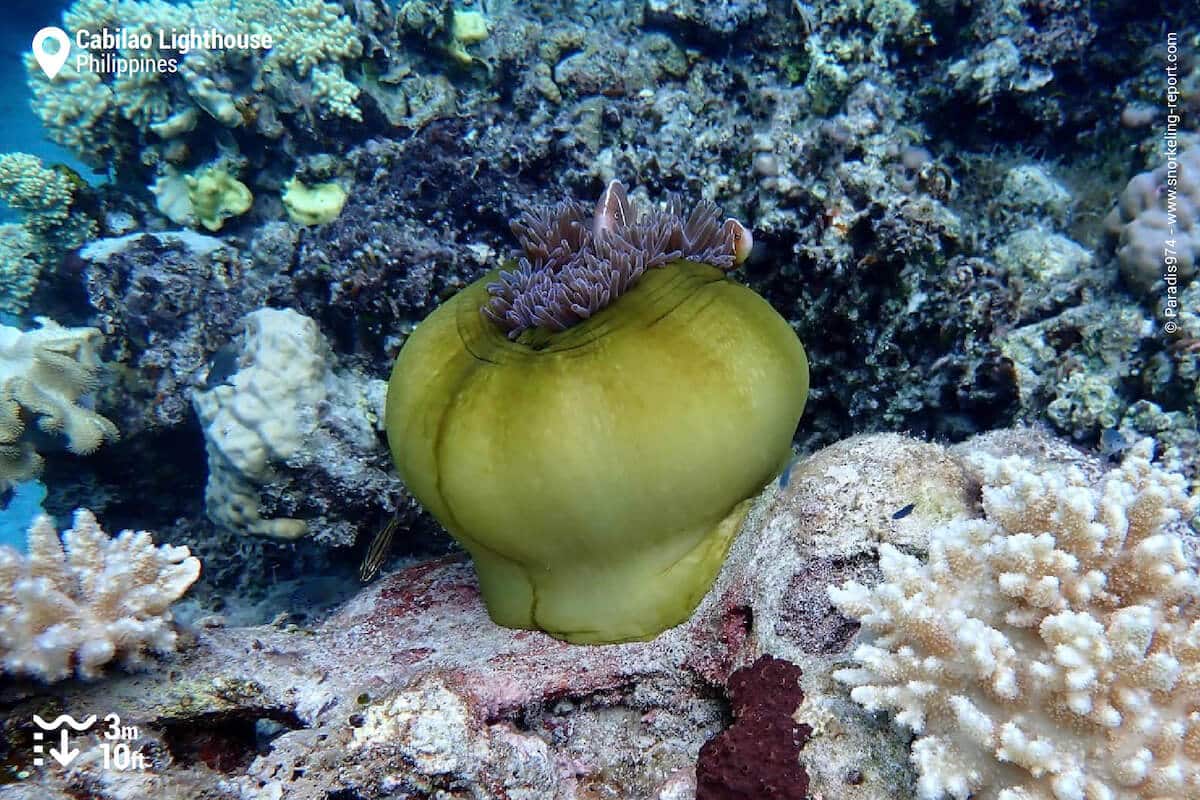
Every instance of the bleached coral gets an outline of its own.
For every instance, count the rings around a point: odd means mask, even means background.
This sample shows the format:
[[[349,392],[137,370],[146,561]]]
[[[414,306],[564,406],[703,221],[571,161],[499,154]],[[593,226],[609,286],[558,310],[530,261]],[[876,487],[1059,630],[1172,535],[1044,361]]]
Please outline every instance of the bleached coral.
[[[386,384],[353,370],[335,370],[332,351],[313,320],[294,311],[263,308],[245,316],[236,372],[193,393],[193,404],[205,433],[209,470],[206,498],[207,515],[225,530],[289,540],[309,535],[329,543],[350,544],[357,533],[356,527],[320,518],[320,512],[301,495],[319,481],[340,501],[376,480],[372,462],[380,451],[377,428],[381,421]]]
[[[98,353],[101,335],[96,328],[65,328],[46,318],[38,317],[39,328],[28,332],[0,325],[0,485],[30,477],[41,470],[41,458],[25,435],[25,418],[38,417],[38,427],[44,432],[63,435],[70,450],[78,454],[92,453],[104,442],[117,439],[119,433],[113,423],[80,403],[80,399],[98,385],[102,362]]]
[[[317,427],[316,406],[325,400],[328,347],[313,321],[291,310],[261,309],[246,316],[241,368],[224,384],[194,394],[194,404],[205,433],[209,463],[206,503],[210,518],[226,528],[286,539],[298,538],[307,532],[304,521],[293,519],[263,519],[258,508],[257,485],[270,480],[273,462],[286,461],[297,453],[305,437]]]
[[[76,674],[84,678],[95,678],[104,665],[117,658],[127,667],[144,663],[148,652],[167,653],[176,649],[177,636],[171,624],[170,605],[181,597],[200,574],[201,564],[184,546],[154,545],[151,533],[125,530],[112,539],[102,530],[90,510],[77,510],[73,526],[60,538],[50,517],[41,516],[29,530],[27,556],[9,547],[0,547],[0,662],[7,673],[33,676],[50,683]]]
[[[1121,467],[1093,486],[1075,466],[1064,471],[1038,468],[1020,457],[975,456],[981,480],[984,518],[950,522],[932,533],[927,564],[884,543],[879,549],[883,581],[872,589],[854,581],[828,590],[841,612],[860,619],[866,639],[853,653],[860,666],[835,672],[835,678],[853,687],[850,697],[871,711],[887,711],[917,735],[910,755],[920,774],[918,789],[922,798],[1101,800],[1200,797],[1200,616],[1195,600],[1200,583],[1171,524],[1194,515],[1197,506],[1185,493],[1183,479],[1151,465],[1149,440],[1136,446]]]

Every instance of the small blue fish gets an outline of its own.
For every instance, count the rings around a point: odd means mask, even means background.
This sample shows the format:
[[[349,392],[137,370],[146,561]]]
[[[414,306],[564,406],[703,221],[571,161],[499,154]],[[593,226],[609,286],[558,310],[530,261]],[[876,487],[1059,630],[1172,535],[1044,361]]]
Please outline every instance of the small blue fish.
[[[779,476],[779,488],[784,489],[788,486],[792,469],[795,464],[799,461],[799,454],[793,453],[782,470]]]
[[[902,519],[910,514],[915,509],[915,503],[909,503],[897,511],[892,516],[892,520],[897,520]]]
[[[1106,428],[1101,432],[1099,448],[1100,452],[1107,457],[1112,457],[1117,455],[1129,447],[1129,443],[1117,428]]]

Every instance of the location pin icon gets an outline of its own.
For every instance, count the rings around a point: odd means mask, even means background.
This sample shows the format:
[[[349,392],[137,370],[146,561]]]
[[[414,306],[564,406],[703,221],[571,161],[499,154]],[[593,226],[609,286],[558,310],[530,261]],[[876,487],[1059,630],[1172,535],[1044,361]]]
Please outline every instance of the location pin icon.
[[[43,28],[36,33],[33,39],[32,48],[35,59],[48,78],[53,79],[59,72],[65,64],[68,58],[71,45],[69,36],[60,28],[51,26]],[[57,44],[56,52],[47,52],[46,45],[51,42]]]

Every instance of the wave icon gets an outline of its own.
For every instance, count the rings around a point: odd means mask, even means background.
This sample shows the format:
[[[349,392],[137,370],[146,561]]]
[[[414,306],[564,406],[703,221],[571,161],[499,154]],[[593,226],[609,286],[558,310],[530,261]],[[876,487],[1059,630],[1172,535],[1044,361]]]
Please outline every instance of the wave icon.
[[[34,713],[33,718],[34,723],[44,730],[54,730],[65,724],[79,733],[89,729],[96,720],[95,714],[91,715],[81,722],[75,720],[72,716],[65,714],[60,715],[51,722],[48,723],[38,715]]]

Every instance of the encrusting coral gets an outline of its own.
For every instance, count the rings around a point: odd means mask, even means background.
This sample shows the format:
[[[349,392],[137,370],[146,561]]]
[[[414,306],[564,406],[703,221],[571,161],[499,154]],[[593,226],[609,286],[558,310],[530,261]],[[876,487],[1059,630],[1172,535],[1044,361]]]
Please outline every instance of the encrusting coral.
[[[644,227],[634,215],[619,184],[611,185],[588,226],[572,203],[513,224],[526,243],[528,283],[490,273],[442,305],[415,329],[397,358],[388,389],[386,428],[396,466],[409,491],[471,552],[491,618],[508,627],[541,629],[568,641],[594,643],[648,638],[686,619],[707,591],[754,496],[791,455],[790,444],[807,398],[808,370],[804,350],[792,329],[760,296],[728,279],[723,268],[746,255],[749,236],[735,222],[719,230],[707,205],[686,220],[670,211],[654,213]],[[566,245],[530,255],[536,241],[549,245],[560,232]],[[631,281],[633,271],[675,258]],[[711,257],[719,266],[682,259]]]
[[[1182,478],[1153,467],[1149,439],[1134,447],[1122,465],[1093,486],[1079,469],[1039,468],[1021,457],[973,456],[981,480],[984,518],[951,522],[932,532],[926,564],[886,543],[879,548],[883,581],[872,589],[854,581],[828,590],[840,611],[860,620],[867,638],[853,653],[860,666],[838,671],[834,677],[852,687],[851,697],[869,710],[894,712],[897,721],[917,734],[910,757],[920,773],[918,788],[921,798],[1024,800],[1124,800],[1200,796],[1200,620],[1195,601],[1200,582],[1172,525],[1196,513]]]
[[[211,231],[219,230],[227,218],[245,213],[251,207],[253,200],[250,190],[234,176],[224,169],[208,168],[185,178],[195,220]]]
[[[1169,271],[1172,286],[1188,284],[1195,273],[1200,254],[1200,147],[1193,147],[1180,154],[1178,160],[1135,176],[1122,192],[1117,205],[1104,220],[1109,232],[1119,237],[1117,252],[1122,276],[1133,289],[1143,294],[1150,294]]]
[[[38,416],[38,428],[48,433],[61,434],[72,452],[83,455],[93,452],[104,442],[118,439],[118,431],[113,423],[80,403],[80,398],[97,387],[102,364],[98,352],[101,335],[96,328],[65,328],[46,318],[38,317],[39,329],[25,332],[13,327],[0,326],[0,484],[26,479],[40,472],[42,460],[25,434],[27,416]]]
[[[0,547],[0,664],[7,673],[33,676],[50,683],[76,675],[94,679],[104,665],[117,658],[126,666],[137,666],[146,660],[147,652],[166,653],[175,650],[177,638],[169,608],[198,579],[202,565],[184,546],[154,545],[150,532],[125,531],[110,539],[89,510],[77,510],[73,526],[60,538],[50,517],[41,516],[28,531],[28,556],[8,547]]]
[[[316,225],[332,221],[340,215],[348,196],[346,190],[336,183],[330,182],[308,185],[294,177],[284,184],[284,192],[281,197],[288,217],[294,222],[304,225]]]

